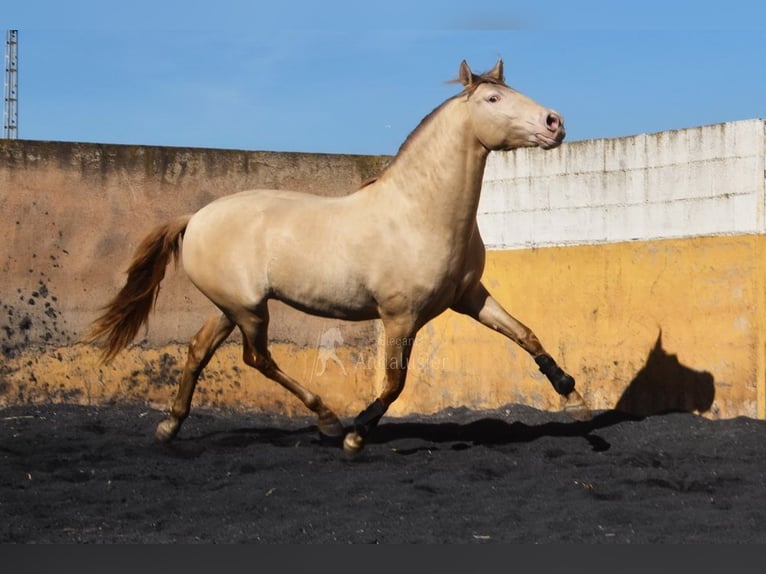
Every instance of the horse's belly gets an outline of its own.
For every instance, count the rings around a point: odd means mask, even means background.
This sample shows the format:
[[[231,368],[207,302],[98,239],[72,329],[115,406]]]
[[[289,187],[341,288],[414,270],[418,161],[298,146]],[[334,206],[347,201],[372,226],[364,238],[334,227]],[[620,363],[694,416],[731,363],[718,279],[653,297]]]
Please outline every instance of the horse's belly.
[[[378,314],[376,301],[362,283],[356,280],[353,273],[327,273],[328,268],[305,267],[303,272],[289,273],[285,274],[269,269],[270,296],[302,311],[320,316],[348,320],[364,320],[376,318]]]
[[[378,317],[377,307],[371,302],[357,302],[360,304],[347,304],[350,302],[340,302],[336,300],[310,300],[306,298],[288,298],[280,296],[274,298],[280,300],[294,308],[309,314],[330,318],[353,321],[360,321],[374,319]]]

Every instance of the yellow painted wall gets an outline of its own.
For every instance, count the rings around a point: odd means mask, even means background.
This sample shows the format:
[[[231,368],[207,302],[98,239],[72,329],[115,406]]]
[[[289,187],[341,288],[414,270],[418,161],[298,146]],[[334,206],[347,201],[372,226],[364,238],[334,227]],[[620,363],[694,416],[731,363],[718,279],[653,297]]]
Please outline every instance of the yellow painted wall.
[[[99,363],[98,349],[81,344],[27,353],[5,362],[0,395],[0,407],[15,404],[61,402],[90,405],[117,402],[137,402],[161,409],[169,408],[178,388],[178,382],[186,357],[186,346],[177,344],[152,347],[134,345],[122,352],[108,366]],[[234,342],[224,344],[215,355],[201,377],[194,395],[193,406],[246,411],[268,411],[292,416],[310,414],[297,399],[273,382],[265,378],[242,362],[240,344]],[[271,349],[274,358],[288,372],[320,395],[339,412],[350,415],[361,411],[369,401],[368,396],[374,388],[375,373],[367,367],[374,364],[374,348],[364,349],[343,348],[336,350],[337,356],[347,368],[345,377],[332,362],[321,375],[316,349],[287,343],[274,343]]]
[[[588,404],[595,409],[620,408],[639,415],[674,409],[700,412],[715,419],[742,416],[766,418],[766,387],[764,381],[764,235],[745,235],[489,252],[484,283],[510,313],[533,329],[557,361],[573,375]],[[531,358],[508,340],[465,317],[449,311],[425,327],[416,340],[407,386],[390,414],[428,413],[452,406],[494,408],[513,402],[556,411],[560,400]],[[132,346],[107,367],[98,366],[94,349],[77,344],[26,351],[3,365],[1,403],[58,400],[91,403],[133,399],[164,407],[170,403],[185,355],[184,344],[155,347],[144,345]],[[376,346],[346,345],[334,350],[339,362],[320,358],[319,347],[280,342],[272,349],[281,367],[321,395],[343,417],[352,417],[375,397],[382,375],[383,361]],[[201,380],[194,404],[239,409],[259,409],[292,414],[306,413],[293,397],[242,364],[237,342],[223,345]]]
[[[617,406],[640,415],[672,409],[703,412],[710,417],[765,416],[764,363],[764,235],[728,236],[490,252],[484,283],[510,313],[533,329],[551,354],[576,378],[578,387],[592,408],[605,409]],[[414,364],[428,367],[413,371],[407,391],[401,396],[402,410],[428,411],[447,405],[490,407],[515,402],[553,410],[559,407],[558,397],[530,358],[513,343],[462,316],[448,312],[428,326],[416,344]]]

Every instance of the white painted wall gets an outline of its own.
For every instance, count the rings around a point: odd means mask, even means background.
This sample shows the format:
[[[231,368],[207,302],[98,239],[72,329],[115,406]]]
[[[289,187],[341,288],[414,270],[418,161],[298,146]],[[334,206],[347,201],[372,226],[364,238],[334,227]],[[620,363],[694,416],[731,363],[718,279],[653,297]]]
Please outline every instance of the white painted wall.
[[[762,118],[614,139],[591,140],[567,143],[554,150],[525,149],[490,154],[485,173],[478,220],[484,241],[490,249],[506,249],[725,234],[766,233],[766,123]]]

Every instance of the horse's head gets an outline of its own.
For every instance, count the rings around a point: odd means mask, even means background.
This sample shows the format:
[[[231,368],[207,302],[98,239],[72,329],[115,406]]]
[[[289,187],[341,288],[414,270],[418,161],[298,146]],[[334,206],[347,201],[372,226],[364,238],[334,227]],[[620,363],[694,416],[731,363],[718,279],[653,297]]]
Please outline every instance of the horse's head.
[[[559,146],[565,136],[563,117],[555,111],[540,105],[532,99],[509,87],[505,83],[503,71],[503,63],[500,59],[492,70],[484,74],[474,74],[465,61],[461,63],[458,80],[465,87],[464,96],[469,107],[470,119],[476,137],[488,150],[507,150],[523,147],[533,147],[538,146],[544,149],[551,149]]]

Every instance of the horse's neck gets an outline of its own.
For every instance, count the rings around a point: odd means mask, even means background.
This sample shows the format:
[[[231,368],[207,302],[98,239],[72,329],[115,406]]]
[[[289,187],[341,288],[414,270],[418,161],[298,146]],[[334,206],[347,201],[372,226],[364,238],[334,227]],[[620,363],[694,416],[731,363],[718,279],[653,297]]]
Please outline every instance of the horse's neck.
[[[429,228],[456,241],[467,240],[473,230],[488,151],[471,135],[467,119],[461,109],[459,101],[450,101],[435,114],[402,149],[385,174],[386,183],[390,185],[392,194],[401,194],[402,207],[406,206],[414,216],[421,215]]]

